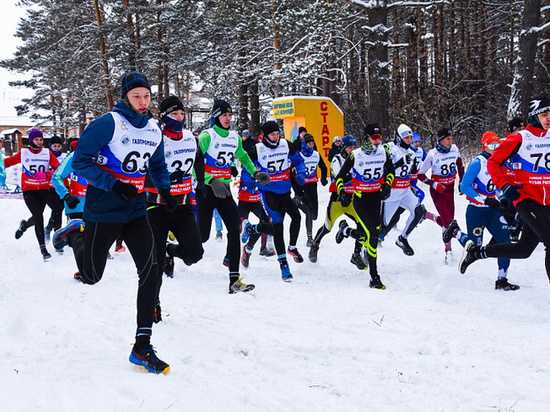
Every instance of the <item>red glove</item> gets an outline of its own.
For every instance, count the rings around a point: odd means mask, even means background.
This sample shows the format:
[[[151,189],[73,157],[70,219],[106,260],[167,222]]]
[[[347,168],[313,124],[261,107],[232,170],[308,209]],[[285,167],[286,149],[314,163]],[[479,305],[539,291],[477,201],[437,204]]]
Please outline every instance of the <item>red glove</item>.
[[[446,187],[446,186],[438,182],[433,182],[432,185],[433,189],[437,191],[439,193],[443,193]]]

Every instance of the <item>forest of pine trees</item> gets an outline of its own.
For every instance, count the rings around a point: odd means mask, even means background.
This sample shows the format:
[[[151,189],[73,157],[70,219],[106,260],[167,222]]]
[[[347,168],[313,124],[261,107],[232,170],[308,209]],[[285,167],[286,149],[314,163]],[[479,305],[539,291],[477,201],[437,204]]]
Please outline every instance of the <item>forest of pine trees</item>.
[[[515,116],[525,117],[528,100],[533,94],[550,90],[550,0],[311,0],[235,0],[20,0],[20,6],[28,10],[15,35],[24,42],[12,59],[1,61],[0,66],[26,75],[26,80],[18,83],[34,90],[34,95],[18,108],[19,113],[48,113],[36,121],[52,121],[55,128],[78,127],[83,130],[88,115],[97,116],[110,109],[119,96],[118,86],[123,73],[135,70],[144,72],[158,89],[154,97],[158,101],[173,93],[187,103],[191,91],[198,91],[212,99],[221,98],[230,101],[236,114],[236,127],[240,131],[246,128],[257,134],[261,123],[269,117],[271,98],[290,95],[330,96],[344,111],[346,133],[360,137],[365,123],[378,122],[387,136],[401,123],[409,124],[429,145],[442,125],[453,127],[458,145],[465,146],[490,129],[504,136],[508,120]]]

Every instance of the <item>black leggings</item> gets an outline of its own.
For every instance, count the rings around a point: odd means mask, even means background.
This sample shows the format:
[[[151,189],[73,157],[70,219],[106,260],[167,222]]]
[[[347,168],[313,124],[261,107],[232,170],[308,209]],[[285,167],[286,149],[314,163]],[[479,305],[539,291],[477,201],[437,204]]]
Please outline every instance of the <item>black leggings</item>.
[[[173,212],[168,212],[165,205],[156,205],[148,204],[148,219],[153,232],[157,260],[159,272],[157,290],[157,299],[158,301],[162,280],[162,276],[165,264],[166,244],[168,234],[171,230],[179,244],[173,250],[175,256],[183,260],[186,265],[190,265],[196,263],[203,258],[203,249],[200,236],[192,205],[181,205]]]
[[[294,201],[290,198],[290,192],[279,194],[271,192],[265,192],[263,196],[264,208],[267,214],[275,223],[268,225],[262,224],[258,225],[258,232],[273,235],[274,243],[278,256],[286,255],[286,249],[284,241],[284,217],[287,213],[291,219],[290,228],[290,234],[289,245],[295,246],[299,235],[301,220],[300,212]]]
[[[87,221],[83,237],[75,233],[70,236],[70,244],[74,251],[77,264],[82,280],[85,284],[93,285],[101,280],[105,269],[109,249],[120,234],[128,248],[136,266],[139,278],[137,300],[137,327],[150,331],[153,323],[154,311],[157,300],[157,279],[159,275],[154,246],[153,233],[145,215],[127,223],[101,223]]]
[[[26,204],[32,215],[32,219],[35,225],[35,234],[40,246],[45,246],[45,239],[44,224],[43,213],[48,200],[49,192],[48,190],[32,190],[23,192],[23,197]],[[26,227],[29,227],[28,223]]]
[[[227,245],[226,254],[229,260],[229,267],[230,275],[239,273],[240,259],[240,232],[239,234],[240,222],[239,213],[236,204],[231,195],[225,198],[219,198],[214,195],[211,187],[206,184],[206,197],[197,196],[197,215],[200,234],[203,243],[209,239],[212,223],[213,212],[216,208],[227,230],[227,237],[228,241]]]
[[[62,214],[64,206],[64,202],[59,197],[57,193],[53,187],[48,190],[48,196],[46,204],[48,205],[51,210],[51,215],[47,225],[51,230],[55,231],[61,228],[62,222]],[[26,225],[27,229],[35,224],[34,216],[32,216],[26,220]]]
[[[313,228],[313,221],[317,219],[318,215],[318,203],[317,182],[311,182],[300,187],[303,188],[303,192],[297,195],[298,199],[298,208],[305,214],[306,218],[306,232],[308,236],[311,236]]]
[[[516,209],[520,216],[523,222],[523,230],[518,243],[507,243],[488,245],[484,248],[487,257],[502,257],[514,259],[523,259],[530,256],[540,242],[544,243],[545,249],[545,266],[547,275],[550,281],[550,206],[544,206],[530,199],[526,199],[516,205]]]
[[[357,240],[366,248],[369,267],[371,277],[377,275],[377,249],[379,233],[381,222],[381,216],[380,212],[381,206],[381,201],[379,196],[379,192],[355,192],[353,199],[353,206],[359,220],[358,222],[359,228],[350,230],[350,236]]]

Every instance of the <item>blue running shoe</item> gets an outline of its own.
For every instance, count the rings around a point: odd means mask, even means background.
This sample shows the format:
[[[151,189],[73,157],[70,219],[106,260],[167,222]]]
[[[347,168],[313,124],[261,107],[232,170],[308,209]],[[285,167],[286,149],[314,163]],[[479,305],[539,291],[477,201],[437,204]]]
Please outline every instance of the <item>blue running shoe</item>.
[[[74,232],[80,232],[84,231],[85,223],[82,219],[74,219],[69,222],[65,227],[60,229],[55,232],[52,238],[52,244],[56,250],[60,250],[64,248],[68,243],[69,235]]]
[[[293,278],[293,276],[290,271],[288,264],[283,264],[282,266],[281,264],[281,269],[282,277],[283,281],[288,282],[290,282]]]
[[[169,365],[157,357],[156,353],[153,349],[152,345],[140,351],[137,351],[135,345],[129,357],[130,362],[138,366],[142,367],[148,371],[156,374],[165,373],[169,371]]]
[[[250,237],[252,233],[252,226],[249,221],[246,221],[245,225],[243,227],[243,232],[241,238],[242,243],[247,243],[247,242]]]

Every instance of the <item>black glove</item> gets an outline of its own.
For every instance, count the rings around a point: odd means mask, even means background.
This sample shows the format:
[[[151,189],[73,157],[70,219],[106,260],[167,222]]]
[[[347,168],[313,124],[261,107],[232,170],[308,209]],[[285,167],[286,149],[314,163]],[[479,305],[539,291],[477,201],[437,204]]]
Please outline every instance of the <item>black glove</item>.
[[[491,197],[487,197],[484,202],[484,204],[494,209],[499,209],[500,207],[500,202],[496,199]]]
[[[264,172],[259,172],[259,171],[254,174],[254,179],[259,183],[262,185],[266,185],[266,184],[270,183],[270,175]]]
[[[205,185],[204,182],[200,182],[199,184],[198,182],[195,191],[198,197],[199,196],[203,198],[206,197],[207,193],[207,190]]]
[[[168,212],[172,212],[176,210],[177,205],[177,201],[176,198],[171,195],[170,190],[171,189],[165,188],[164,188],[159,192],[165,205]]]
[[[519,199],[520,195],[519,191],[523,186],[524,185],[517,186],[513,186],[509,184],[505,184],[502,189],[503,193],[509,200],[513,202]]]
[[[328,181],[326,177],[321,177],[320,181],[321,181],[322,186],[326,186],[328,183]]]
[[[408,163],[410,163],[413,156],[411,155],[413,154],[407,153],[406,153],[404,157],[405,158],[405,162]]]
[[[229,196],[231,194],[229,186],[220,180],[216,179],[212,179],[210,182],[210,185],[215,196],[219,198],[225,198]]]
[[[184,176],[184,172],[181,170],[177,170],[170,174],[170,183],[172,184],[181,183],[183,179]]]
[[[379,196],[381,200],[385,200],[390,196],[391,192],[391,185],[384,183],[381,187],[380,189]]]
[[[499,204],[500,202],[500,209],[503,214],[504,214],[504,211],[508,209],[512,203],[504,196],[500,198]]]
[[[70,209],[74,209],[80,202],[79,198],[69,194],[66,194],[63,199],[67,205]]]
[[[117,180],[111,189],[111,191],[115,193],[119,196],[125,201],[127,201],[132,198],[136,197],[138,194],[136,187],[131,184],[122,182]]]
[[[230,167],[231,175],[231,176],[236,177],[238,176],[239,172],[236,166],[234,166],[234,165]]]
[[[345,192],[345,190],[341,190],[338,195],[338,200],[344,208],[349,206],[351,203],[353,197],[354,196],[350,193]]]

